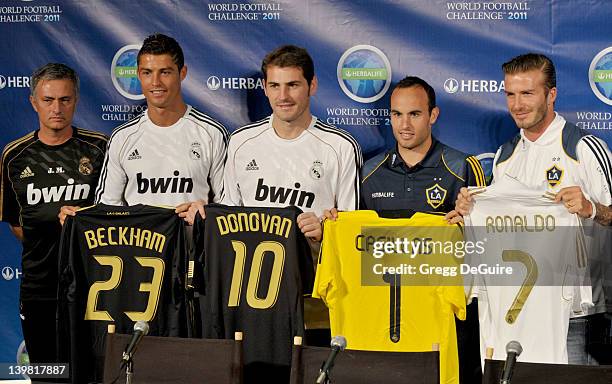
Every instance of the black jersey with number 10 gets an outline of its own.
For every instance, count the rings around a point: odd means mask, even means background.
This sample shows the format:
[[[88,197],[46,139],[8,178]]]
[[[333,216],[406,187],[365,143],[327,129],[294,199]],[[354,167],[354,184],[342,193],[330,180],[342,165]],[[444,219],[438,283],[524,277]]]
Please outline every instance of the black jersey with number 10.
[[[108,324],[115,323],[117,333],[132,334],[135,321],[148,321],[150,328],[149,335],[166,336],[187,336],[187,325],[184,288],[186,255],[184,237],[184,225],[173,209],[140,205],[125,207],[100,205],[80,210],[74,218],[69,217],[64,225],[60,247],[59,319],[60,349],[63,359],[70,359],[72,381],[78,383],[101,380],[105,336]]]
[[[303,295],[311,293],[314,277],[314,270],[309,247],[295,220],[301,212],[298,208],[258,208],[209,205],[206,209],[206,221],[197,216],[194,231],[196,262],[204,265],[205,296],[206,308],[203,312],[203,333],[206,338],[233,338],[236,330],[244,333],[244,344],[245,382],[288,382],[293,336],[303,336]]]

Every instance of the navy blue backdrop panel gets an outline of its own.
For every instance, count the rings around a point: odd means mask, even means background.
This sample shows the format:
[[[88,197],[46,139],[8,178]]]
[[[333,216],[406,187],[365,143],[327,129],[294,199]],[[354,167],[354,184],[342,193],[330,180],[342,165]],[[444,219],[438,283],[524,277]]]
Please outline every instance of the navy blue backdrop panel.
[[[50,61],[67,63],[81,75],[81,93],[75,121],[78,126],[110,133],[114,127],[142,112],[144,103],[136,73],[136,53],[145,36],[158,31],[174,36],[183,46],[188,73],[183,85],[185,99],[221,121],[231,130],[271,113],[264,94],[260,64],[265,53],[284,43],[307,47],[314,60],[320,87],[312,99],[312,111],[318,118],[347,130],[358,140],[367,158],[394,144],[388,114],[390,91],[395,83],[408,74],[423,77],[435,88],[441,113],[433,132],[439,139],[459,149],[477,155],[489,169],[493,151],[518,130],[506,110],[501,64],[514,56],[530,51],[546,53],[556,62],[558,78],[557,112],[612,145],[612,6],[608,0],[451,1],[447,0],[223,1],[169,1],[2,0],[0,10],[0,146],[36,128],[37,118],[29,103],[29,77],[34,69]],[[0,362],[23,358],[17,303],[21,249],[4,226],[1,230],[0,266],[2,273],[0,280]]]

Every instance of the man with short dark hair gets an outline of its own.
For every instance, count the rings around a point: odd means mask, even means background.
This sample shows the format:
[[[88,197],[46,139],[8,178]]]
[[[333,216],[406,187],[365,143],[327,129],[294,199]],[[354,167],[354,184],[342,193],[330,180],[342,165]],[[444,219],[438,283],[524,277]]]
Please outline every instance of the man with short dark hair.
[[[1,162],[0,205],[0,219],[9,223],[11,230],[23,244],[22,265],[23,274],[20,287],[20,314],[23,332],[30,361],[34,363],[47,363],[56,361],[56,322],[58,249],[61,227],[57,219],[58,212],[63,205],[75,206],[89,205],[93,202],[94,190],[101,168],[108,137],[100,133],[72,126],[79,93],[79,79],[75,71],[64,64],[50,63],[34,71],[32,76],[30,102],[38,115],[39,125],[38,129],[8,144],[4,149]]]
[[[111,136],[102,174],[96,192],[96,202],[112,205],[129,205],[142,204],[175,206],[178,215],[185,218],[192,203],[196,202],[201,206],[210,201],[219,201],[223,190],[223,165],[228,133],[221,123],[184,102],[181,92],[181,82],[186,78],[187,72],[182,49],[175,39],[162,34],[155,34],[146,38],[138,54],[138,75],[147,104],[147,111],[136,118],[116,128]]]
[[[359,172],[362,162],[361,148],[348,132],[327,124],[313,116],[310,111],[310,99],[316,92],[318,84],[312,59],[305,49],[291,45],[280,47],[266,55],[262,63],[266,95],[273,111],[271,116],[238,129],[232,133],[229,145],[224,179],[225,191],[225,202],[232,205],[257,206],[283,206],[292,205],[300,207],[304,212],[298,219],[298,224],[306,236],[319,242],[321,238],[320,218],[326,209],[357,210],[359,199]]]
[[[316,260],[322,236],[321,219],[325,210],[335,209],[348,211],[357,209],[359,201],[359,173],[362,163],[361,149],[353,137],[347,132],[327,124],[311,114],[310,99],[317,92],[318,82],[315,74],[313,60],[305,49],[292,45],[284,45],[267,54],[263,60],[262,65],[266,95],[273,111],[272,115],[261,120],[238,129],[231,134],[224,177],[225,197],[223,201],[230,205],[255,206],[298,206],[303,212],[297,218],[297,225],[309,240]],[[322,301],[308,298],[305,302],[306,343],[328,345],[330,340],[328,312]]]
[[[390,110],[392,130],[396,140],[396,146],[385,153],[380,154],[366,162],[362,172],[361,197],[360,209],[387,210],[409,209],[420,212],[450,212],[453,208],[456,197],[462,186],[485,186],[484,171],[476,158],[454,149],[438,141],[432,134],[432,127],[436,122],[440,112],[436,104],[435,91],[428,83],[417,77],[406,77],[395,86],[391,95],[391,106]]]
[[[436,102],[435,91],[426,81],[418,77],[410,76],[401,80],[393,89],[390,102],[391,125],[396,142],[395,147],[367,161],[362,170],[361,197],[360,209],[370,209],[379,212],[386,211],[411,210],[417,212],[436,212],[447,213],[453,209],[455,200],[460,188],[468,186],[484,186],[486,182],[483,169],[477,159],[440,142],[432,134],[432,127],[436,122],[440,112]],[[456,321],[461,383],[480,381],[480,364],[478,348],[478,314],[476,305],[467,306],[467,321]]]

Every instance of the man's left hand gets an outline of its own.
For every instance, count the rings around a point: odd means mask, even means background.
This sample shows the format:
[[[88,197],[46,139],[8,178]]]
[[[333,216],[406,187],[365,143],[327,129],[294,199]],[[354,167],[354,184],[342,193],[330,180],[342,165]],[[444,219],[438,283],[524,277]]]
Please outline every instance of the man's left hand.
[[[320,242],[322,238],[322,229],[321,220],[312,212],[307,212],[299,214],[297,218],[297,222],[298,226],[304,235],[309,238],[315,241]]]
[[[204,219],[205,215],[204,207],[207,203],[203,200],[195,200],[197,201],[183,203],[177,206],[176,205],[175,213],[190,225],[193,225],[197,211],[201,213],[200,214]]]

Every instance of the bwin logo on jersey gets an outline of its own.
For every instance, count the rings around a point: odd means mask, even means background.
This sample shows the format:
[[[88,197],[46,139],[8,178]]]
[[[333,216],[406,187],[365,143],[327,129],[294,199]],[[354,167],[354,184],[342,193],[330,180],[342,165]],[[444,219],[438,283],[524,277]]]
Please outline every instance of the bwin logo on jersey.
[[[179,177],[179,171],[175,170],[172,174],[176,177],[160,178],[144,178],[141,172],[137,173],[137,191],[139,194],[152,193],[191,193],[193,189],[193,179],[189,177]]]
[[[265,184],[263,178],[259,178],[255,194],[255,200],[260,201],[268,201],[275,203],[294,205],[309,208],[313,205],[315,198],[315,194],[311,192],[300,190],[301,184],[297,182],[294,185],[295,189],[275,186],[269,186]]]
[[[550,168],[546,170],[546,178],[548,182],[551,187],[555,187],[560,184],[563,174],[563,170],[557,167],[556,163],[555,165],[554,165]]]
[[[28,184],[26,192],[27,202],[30,205],[34,205],[40,202],[48,203],[55,202],[77,200],[85,199],[89,196],[90,186],[87,184],[74,184],[75,180],[70,177],[67,181],[68,185],[39,188],[35,188],[33,183]]]
[[[443,203],[447,193],[447,190],[443,188],[437,183],[426,190],[427,203],[435,209],[436,209]]]

